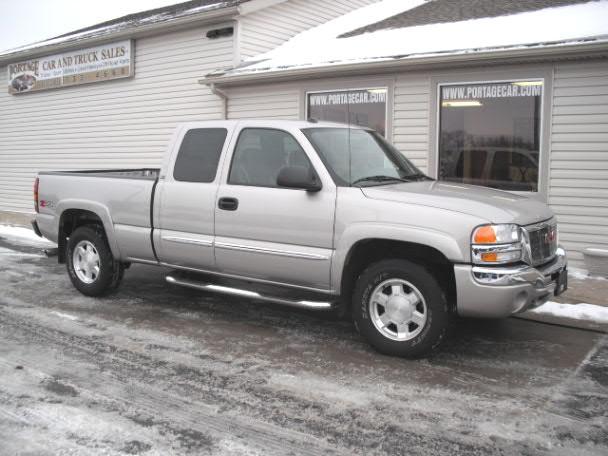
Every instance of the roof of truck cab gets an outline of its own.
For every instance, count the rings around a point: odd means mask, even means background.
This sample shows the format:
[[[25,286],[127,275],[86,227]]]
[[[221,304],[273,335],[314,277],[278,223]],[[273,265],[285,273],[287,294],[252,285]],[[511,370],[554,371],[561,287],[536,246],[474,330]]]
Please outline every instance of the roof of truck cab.
[[[367,127],[351,124],[311,120],[273,119],[258,119],[252,118],[250,119],[226,120],[215,120],[190,122],[179,124],[183,128],[189,129],[196,128],[209,128],[225,126],[226,127],[248,126],[264,128],[297,128],[301,129],[306,128],[347,128],[369,130]]]
[[[313,119],[305,120],[295,120],[287,119],[289,120],[271,119],[242,119],[238,121],[239,125],[246,124],[264,126],[288,126],[296,128],[343,128],[364,129],[369,129],[367,127],[351,124],[323,121],[318,121]]]

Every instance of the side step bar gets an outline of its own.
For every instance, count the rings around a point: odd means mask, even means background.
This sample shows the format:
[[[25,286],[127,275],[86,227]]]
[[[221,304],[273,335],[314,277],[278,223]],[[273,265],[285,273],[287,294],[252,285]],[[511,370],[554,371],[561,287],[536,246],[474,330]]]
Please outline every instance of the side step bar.
[[[165,277],[168,283],[195,289],[216,293],[245,297],[252,299],[285,305],[298,308],[303,308],[317,310],[331,310],[335,305],[329,301],[294,300],[283,297],[270,296],[270,295],[248,290],[194,280],[178,276],[169,275]]]

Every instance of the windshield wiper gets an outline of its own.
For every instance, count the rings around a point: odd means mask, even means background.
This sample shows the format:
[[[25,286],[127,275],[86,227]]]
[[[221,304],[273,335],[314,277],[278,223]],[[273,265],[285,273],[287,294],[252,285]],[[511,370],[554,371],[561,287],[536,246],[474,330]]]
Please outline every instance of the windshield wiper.
[[[423,173],[413,173],[415,174],[411,174],[404,177],[404,179],[411,180],[435,180]]]
[[[353,182],[352,183],[353,186],[359,183],[366,182],[385,182],[390,181],[409,182],[409,180],[397,177],[388,176],[384,175],[376,175],[374,176],[369,176],[358,179]]]

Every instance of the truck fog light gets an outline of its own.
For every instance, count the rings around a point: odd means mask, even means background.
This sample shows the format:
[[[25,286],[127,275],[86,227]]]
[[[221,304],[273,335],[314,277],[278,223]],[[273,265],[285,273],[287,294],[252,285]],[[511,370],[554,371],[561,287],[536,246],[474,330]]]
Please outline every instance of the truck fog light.
[[[500,280],[503,276],[499,274],[487,272],[474,272],[474,276],[476,280],[480,283],[487,284],[491,284],[495,283]]]

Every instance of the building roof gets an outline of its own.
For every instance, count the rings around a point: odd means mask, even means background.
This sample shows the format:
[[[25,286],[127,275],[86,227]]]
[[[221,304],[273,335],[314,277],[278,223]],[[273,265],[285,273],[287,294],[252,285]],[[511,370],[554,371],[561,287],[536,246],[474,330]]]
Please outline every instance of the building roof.
[[[130,14],[88,27],[72,31],[67,33],[50,39],[54,39],[68,37],[74,35],[122,24],[132,24],[152,19],[155,21],[165,20],[203,10],[210,10],[235,6],[250,0],[191,0],[153,9]]]
[[[253,0],[192,0],[127,15],[88,27],[77,30],[52,38],[5,51],[0,54],[0,60],[5,60],[24,57],[30,54],[43,52],[49,48],[62,46],[67,47],[73,44],[88,40],[102,39],[106,36],[114,35],[120,32],[134,32],[151,25],[171,24],[179,20],[187,19],[189,17],[205,15],[235,7]]]
[[[528,0],[524,1],[518,0],[432,0],[410,9],[385,19],[351,31],[340,36],[342,38],[375,31],[441,23],[456,22],[474,19],[498,17],[548,8],[588,2],[593,0]]]
[[[233,82],[242,80],[310,72],[335,71],[374,65],[380,66],[461,60],[471,61],[485,58],[516,55],[535,55],[597,49],[608,52],[608,0],[529,0],[525,1],[501,0],[381,0],[299,34],[276,49],[255,57],[235,68],[210,73],[201,82]]]

